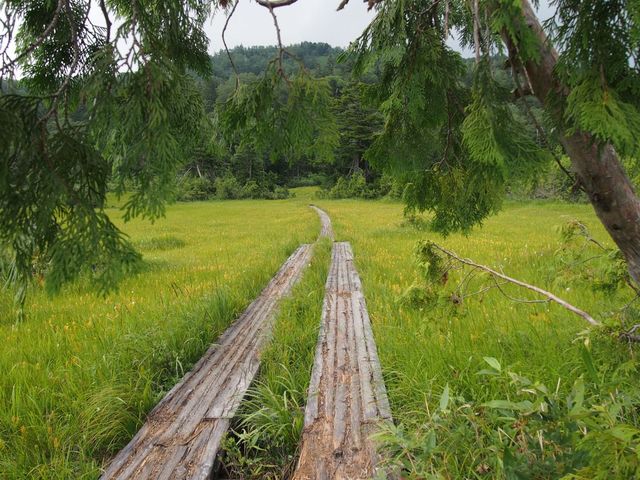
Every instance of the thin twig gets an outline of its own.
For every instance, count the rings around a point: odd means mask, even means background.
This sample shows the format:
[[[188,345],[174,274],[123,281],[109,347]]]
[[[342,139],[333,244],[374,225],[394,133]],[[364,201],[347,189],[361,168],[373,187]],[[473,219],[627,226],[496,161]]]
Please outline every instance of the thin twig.
[[[483,265],[476,263],[469,259],[463,258],[451,251],[432,242],[432,246],[449,257],[454,259],[461,263],[484,271],[490,274],[494,277],[497,277],[519,286],[535,292],[547,298],[547,301],[551,301],[574,313],[593,325],[601,325],[592,316],[553,294],[538,287],[513,278]]]
[[[503,283],[499,283],[494,275],[490,275],[491,279],[495,282],[495,286],[500,292],[504,296],[510,300],[519,303],[537,304],[540,303],[548,303],[552,300],[549,298],[545,300],[533,300],[517,298],[512,296],[505,292],[502,288]]]
[[[281,32],[277,18],[274,11],[274,6],[271,4],[274,2],[267,2],[267,7],[272,17],[276,31],[277,36],[278,48],[278,66],[279,74],[284,78],[287,83],[291,83],[285,72],[284,67],[284,62],[283,62],[285,50],[282,43]]]
[[[31,53],[43,43],[53,30],[58,22],[60,13],[65,2],[64,0],[59,0],[53,15],[52,19],[41,35],[23,51],[8,63],[8,65],[3,65],[1,71],[3,74],[14,66],[20,60]]]
[[[105,3],[105,0],[100,0],[100,7],[104,17],[106,25],[106,43],[110,43],[110,39],[112,23],[109,16],[108,10]]]
[[[479,22],[479,13],[478,0],[472,0],[473,16],[473,33],[475,52],[475,61],[477,65],[480,60],[480,45]]]
[[[240,0],[236,0],[233,5],[226,19],[222,32],[222,40],[226,53],[228,57],[234,73],[235,77],[236,89],[238,88],[240,80],[238,71],[229,49],[227,45],[225,36],[230,20],[234,13]]]

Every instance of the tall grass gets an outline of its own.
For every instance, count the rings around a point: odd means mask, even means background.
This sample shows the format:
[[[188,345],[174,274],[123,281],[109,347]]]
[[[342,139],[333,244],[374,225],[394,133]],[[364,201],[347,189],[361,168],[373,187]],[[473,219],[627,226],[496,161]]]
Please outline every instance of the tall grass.
[[[573,474],[580,478],[630,478],[630,471],[637,475],[640,432],[636,411],[640,403],[636,348],[604,333],[584,333],[587,323],[554,304],[531,305],[514,302],[494,290],[455,303],[445,295],[431,303],[414,305],[403,302],[403,296],[417,278],[413,250],[418,239],[430,238],[467,257],[499,269],[512,276],[550,290],[608,323],[639,318],[636,310],[628,309],[623,315],[620,310],[632,297],[625,289],[606,292],[591,288],[600,270],[590,271],[590,262],[571,264],[562,258],[557,228],[576,217],[588,223],[595,237],[605,244],[610,242],[588,206],[545,203],[512,204],[469,236],[455,235],[445,238],[402,221],[400,205],[385,202],[319,201],[319,205],[330,213],[338,237],[352,242],[367,299],[392,409],[398,427],[383,436],[392,463],[409,478],[555,478]],[[521,291],[509,290],[511,296],[528,296]],[[448,282],[454,284],[461,279],[453,273]],[[590,431],[603,433],[602,437],[588,437]],[[625,432],[615,439],[616,427]]]
[[[407,478],[640,478],[639,380],[636,346],[622,342],[607,329],[588,332],[586,322],[553,304],[515,303],[494,289],[455,302],[450,295],[461,275],[454,272],[428,301],[407,301],[407,294],[418,278],[413,249],[418,239],[431,239],[465,256],[552,291],[611,326],[636,323],[640,315],[630,293],[623,288],[593,288],[603,284],[605,260],[590,261],[591,247],[561,244],[558,228],[574,218],[584,220],[600,243],[611,244],[589,206],[547,203],[512,203],[469,236],[453,235],[445,239],[429,231],[427,221],[404,222],[399,203],[314,200],[331,215],[338,238],[352,243],[372,322],[396,426],[380,435],[388,462]],[[146,258],[145,271],[125,281],[118,293],[99,300],[85,283],[67,287],[60,297],[48,298],[36,288],[30,293],[26,320],[16,324],[10,295],[0,294],[0,333],[4,341],[0,356],[0,478],[96,478],[102,463],[126,443],[142,422],[145,414],[261,289],[293,249],[316,238],[319,222],[307,205],[314,189],[297,189],[295,199],[283,201],[246,201],[172,206],[167,219],[153,226],[138,221],[124,226]],[[228,474],[249,478],[286,478],[295,464],[330,255],[327,241],[316,246],[312,265],[280,311],[271,345],[264,354],[260,375],[234,424],[225,451]],[[509,296],[529,296],[522,291],[508,289]],[[484,286],[476,278],[469,291]]]
[[[314,240],[319,223],[314,213],[301,203],[278,201],[243,201],[239,202],[179,204],[170,208],[166,218],[154,224],[136,221],[122,226],[142,252],[147,266],[141,273],[123,282],[118,293],[102,298],[96,297],[89,285],[80,283],[67,287],[60,296],[49,298],[35,286],[29,294],[26,318],[17,324],[9,292],[0,293],[0,373],[0,477],[4,479],[46,479],[97,478],[101,465],[131,438],[143,421],[145,414],[203,353],[210,344],[257,294],[286,258],[300,243]]]

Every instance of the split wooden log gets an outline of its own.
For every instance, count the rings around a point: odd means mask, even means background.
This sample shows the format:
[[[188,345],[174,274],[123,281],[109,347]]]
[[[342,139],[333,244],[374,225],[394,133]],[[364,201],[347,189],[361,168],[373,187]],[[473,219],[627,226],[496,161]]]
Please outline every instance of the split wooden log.
[[[334,243],[331,267],[327,281],[321,324],[305,413],[305,425],[299,462],[293,478],[297,480],[324,479],[369,479],[375,476],[377,459],[376,447],[371,437],[381,423],[391,421],[391,414],[371,326],[358,274],[353,264],[353,256],[350,244],[343,242]]]
[[[321,221],[321,228],[320,237],[326,237],[333,241],[334,239],[334,234],[330,218],[327,213],[318,207],[314,205],[310,205],[311,208],[314,209],[319,216]]]
[[[259,296],[206,353],[195,366],[161,401],[149,415],[146,422],[132,440],[113,460],[102,476],[102,480],[149,479],[159,480],[190,479],[204,480],[210,478],[218,448],[245,393],[256,374],[260,363],[259,355],[269,338],[279,301],[288,294],[300,277],[311,256],[311,245],[302,245],[289,258]]]

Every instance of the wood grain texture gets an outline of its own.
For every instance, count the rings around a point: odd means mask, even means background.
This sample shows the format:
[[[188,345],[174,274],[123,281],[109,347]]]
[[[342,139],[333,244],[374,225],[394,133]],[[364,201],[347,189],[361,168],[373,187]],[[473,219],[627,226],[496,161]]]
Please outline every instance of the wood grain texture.
[[[391,414],[376,349],[375,343],[359,277],[353,263],[353,254],[349,243],[338,242],[333,245],[331,269],[327,280],[323,312],[305,413],[305,423],[300,456],[294,479],[298,480],[343,479],[368,479],[381,472],[376,471],[377,454],[375,446],[370,437],[381,422],[392,422]]]
[[[288,259],[259,296],[205,354],[194,367],[160,402],[148,416],[147,421],[127,446],[115,457],[102,476],[102,480],[113,479],[206,479],[210,477],[218,448],[245,393],[256,374],[260,363],[260,354],[270,336],[279,300],[288,294],[301,275],[305,266],[309,263],[312,251],[311,245],[302,245]]]

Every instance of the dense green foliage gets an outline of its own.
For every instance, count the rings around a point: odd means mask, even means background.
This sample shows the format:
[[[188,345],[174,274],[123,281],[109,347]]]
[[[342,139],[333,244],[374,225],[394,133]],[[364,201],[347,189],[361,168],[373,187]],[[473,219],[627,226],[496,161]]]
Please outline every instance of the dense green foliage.
[[[4,81],[0,102],[0,246],[11,264],[12,280],[23,285],[30,276],[34,257],[42,257],[50,266],[44,273],[47,285],[52,292],[87,269],[104,291],[114,286],[118,277],[131,270],[138,257],[104,211],[108,182],[113,184],[118,192],[131,191],[123,208],[126,218],[141,216],[154,219],[163,214],[165,201],[171,198],[171,186],[184,158],[188,156],[207,122],[200,96],[186,70],[207,74],[210,69],[202,23],[209,14],[211,5],[199,2],[181,3],[166,2],[163,8],[148,10],[139,2],[109,2],[121,23],[117,29],[102,29],[87,21],[91,3],[11,1],[3,3],[2,14],[8,18],[1,33],[4,44],[16,35],[18,63],[3,59],[0,75],[3,80],[19,65],[24,74],[19,91]],[[44,27],[49,27],[50,35],[42,36]]]
[[[443,232],[466,231],[500,209],[504,194],[547,169],[560,136],[584,130],[602,146],[608,141],[634,164],[639,130],[638,12],[634,2],[618,1],[613,8],[598,2],[558,1],[558,17],[547,25],[553,42],[561,47],[555,99],[535,99],[523,63],[540,61],[539,41],[522,16],[527,3],[486,0],[475,2],[437,2],[425,9],[422,0],[373,1],[377,15],[346,56],[325,44],[305,43],[287,48],[238,48],[209,58],[203,24],[217,7],[230,7],[229,2],[165,1],[160,8],[150,8],[146,1],[124,2],[112,0],[100,4],[101,25],[90,20],[91,2],[13,0],[5,3],[3,43],[16,39],[16,55],[2,57],[0,109],[2,172],[0,220],[2,248],[13,267],[13,280],[28,279],[35,256],[47,259],[51,268],[44,274],[51,291],[82,273],[82,266],[93,265],[92,273],[105,290],[134,266],[137,256],[102,211],[107,187],[132,191],[124,208],[127,218],[160,216],[167,200],[175,198],[175,183],[186,172],[200,182],[233,176],[247,193],[227,196],[275,196],[273,184],[282,185],[311,175],[324,174],[330,184],[361,169],[369,184],[385,171],[407,186],[404,197],[410,209],[434,212],[433,226]],[[445,42],[455,28],[464,45],[476,48],[476,62],[466,63]],[[218,193],[213,185],[178,197],[185,199]],[[352,72],[366,87],[369,104],[361,99],[362,85],[348,78]],[[64,264],[70,241],[76,245],[68,269]],[[18,67],[25,76],[17,85],[11,76]],[[494,60],[502,59],[507,45],[509,70]]]

